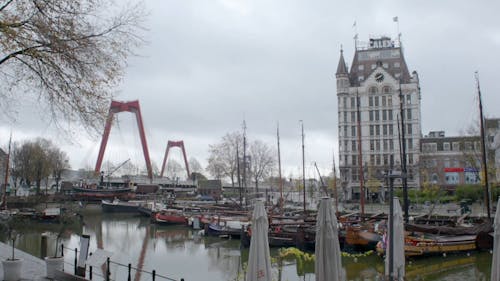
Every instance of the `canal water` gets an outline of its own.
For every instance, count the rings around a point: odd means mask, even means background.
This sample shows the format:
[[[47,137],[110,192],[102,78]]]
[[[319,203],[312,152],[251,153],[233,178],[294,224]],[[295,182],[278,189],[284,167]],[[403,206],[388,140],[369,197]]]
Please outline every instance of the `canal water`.
[[[102,214],[98,208],[87,208],[83,211],[85,224],[80,228],[64,234],[63,239],[65,250],[65,270],[72,272],[75,256],[73,248],[79,248],[80,234],[90,234],[90,252],[94,252],[99,247],[111,252],[111,280],[127,280],[128,276],[127,264],[132,263],[131,280],[152,280],[151,272],[155,270],[157,275],[156,280],[170,280],[160,277],[160,275],[176,280],[197,281],[205,280],[216,281],[225,281],[244,280],[244,272],[248,258],[248,249],[240,249],[239,241],[203,236],[195,230],[180,226],[152,226],[147,218],[129,214]],[[489,280],[492,254],[488,252],[474,252],[463,254],[414,259],[406,262],[407,280],[431,280],[435,281],[462,280]],[[384,269],[383,259],[375,254],[350,254],[344,256],[342,261],[348,280],[382,280]],[[273,280],[294,281],[315,280],[314,271],[314,263],[307,257],[289,258],[280,262],[278,249],[271,249],[273,260]],[[26,228],[16,243],[17,247],[36,256],[40,256],[40,233],[49,232],[49,256],[55,252],[55,234],[58,225],[42,224],[33,224]],[[103,268],[93,268],[93,280],[103,280]],[[142,273],[138,274],[135,268],[142,269]]]

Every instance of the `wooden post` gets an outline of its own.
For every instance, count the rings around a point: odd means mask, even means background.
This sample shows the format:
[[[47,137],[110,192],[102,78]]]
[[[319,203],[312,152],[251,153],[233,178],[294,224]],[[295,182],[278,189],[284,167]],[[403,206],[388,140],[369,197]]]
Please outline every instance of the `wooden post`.
[[[155,281],[156,273],[156,272],[154,269],[152,272],[152,280]]]
[[[128,279],[126,280],[131,281],[131,263],[129,263],[128,266]]]
[[[40,256],[43,260],[47,255],[48,237],[46,233],[42,233],[41,238],[41,252]]]

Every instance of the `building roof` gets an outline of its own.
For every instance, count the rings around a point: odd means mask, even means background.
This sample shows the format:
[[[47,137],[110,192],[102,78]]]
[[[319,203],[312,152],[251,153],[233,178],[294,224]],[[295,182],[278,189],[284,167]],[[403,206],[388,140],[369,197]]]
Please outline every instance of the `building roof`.
[[[401,46],[396,46],[394,42],[390,38],[382,36],[382,37],[374,39],[370,39],[370,44],[366,47],[361,47],[357,48],[354,56],[349,75],[351,84],[357,86],[374,72],[378,66],[383,66],[386,71],[397,80],[401,79],[401,83],[410,83],[411,79]]]
[[[344,59],[343,52],[342,48],[340,51],[340,57],[336,73],[337,77],[339,75],[345,74],[348,74],[348,69]]]

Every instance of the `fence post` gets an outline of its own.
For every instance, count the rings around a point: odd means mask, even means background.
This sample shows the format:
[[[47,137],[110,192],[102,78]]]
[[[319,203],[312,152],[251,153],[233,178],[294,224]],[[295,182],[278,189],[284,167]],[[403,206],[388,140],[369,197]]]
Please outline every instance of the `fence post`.
[[[64,257],[64,244],[61,244],[61,256]],[[57,257],[57,252],[56,255]]]
[[[110,259],[111,258],[107,257],[107,262],[106,277],[106,281],[109,281],[110,279]]]
[[[74,274],[77,275],[77,254],[78,256],[77,252],[78,252],[77,248],[74,249],[75,254],[74,263]]]
[[[128,279],[126,280],[131,281],[131,263],[129,263],[128,266]]]
[[[90,264],[89,269],[89,279],[92,280],[92,272],[93,268]],[[89,253],[89,256],[92,256],[92,253]]]
[[[152,272],[152,281],[155,281],[156,272],[154,269]]]

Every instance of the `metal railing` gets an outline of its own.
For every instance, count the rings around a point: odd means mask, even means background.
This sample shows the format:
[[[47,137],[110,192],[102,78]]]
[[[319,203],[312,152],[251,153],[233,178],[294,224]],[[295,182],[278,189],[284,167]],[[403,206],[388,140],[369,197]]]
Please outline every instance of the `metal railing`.
[[[148,271],[135,267],[130,263],[124,264],[112,261],[108,256],[105,265],[105,275],[93,271],[93,267],[91,266],[83,269],[83,272],[78,270],[78,256],[79,250],[76,248],[72,249],[70,248],[64,247],[64,244],[61,244],[61,253],[64,258],[64,251],[74,253],[74,262],[72,263],[66,261],[65,259],[64,263],[68,265],[73,267],[74,271],[74,275],[78,275],[84,277],[88,274],[89,280],[93,280],[94,275],[100,276],[103,280],[108,281],[117,280],[111,278],[111,265],[117,266],[127,270],[127,280],[130,281],[132,280],[132,270],[138,273],[150,275],[153,281],[157,280],[180,281],[185,281],[184,277],[180,279],[175,279],[167,276],[161,275],[156,273],[156,270]],[[89,256],[93,255],[89,252]]]

